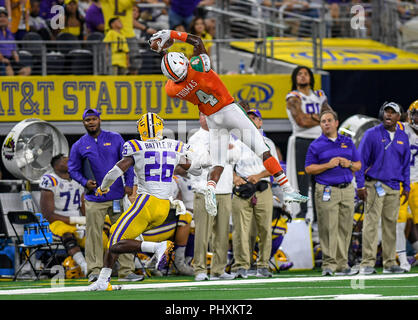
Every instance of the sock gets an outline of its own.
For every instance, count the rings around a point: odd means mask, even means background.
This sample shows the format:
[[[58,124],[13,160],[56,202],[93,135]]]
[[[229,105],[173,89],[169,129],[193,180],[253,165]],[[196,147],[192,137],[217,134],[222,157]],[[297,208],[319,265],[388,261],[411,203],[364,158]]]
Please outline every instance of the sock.
[[[418,241],[415,241],[415,242],[411,244],[416,254],[417,252],[418,254]]]
[[[110,277],[112,272],[112,268],[109,268],[103,267],[100,272],[99,277],[97,281],[105,282],[109,282]]]
[[[271,156],[263,162],[263,164],[267,171],[269,171],[270,174],[274,176],[275,175],[279,172],[283,170],[279,162],[272,156]]]
[[[283,191],[288,192],[294,192],[294,191],[289,182],[287,177],[283,172],[281,175],[276,178],[276,180],[279,185],[282,189]]]
[[[87,264],[85,259],[81,251],[78,252],[73,255],[73,257],[74,261],[80,266],[82,271],[84,275],[87,275]]]
[[[207,182],[207,186],[212,186],[215,190],[216,188],[216,184],[217,186],[216,182],[212,181],[214,180],[210,180]]]
[[[407,251],[403,251],[401,252],[397,252],[398,257],[399,259],[400,265],[410,264],[409,263],[407,259],[406,252]]]
[[[406,223],[399,223],[399,221],[396,225],[396,250],[397,252],[401,252],[406,250],[406,240],[404,232]]]
[[[141,245],[141,250],[142,252],[155,253],[160,243],[154,242],[143,241]]]
[[[179,247],[175,248],[175,260],[176,262],[183,261],[184,263],[185,255],[185,251],[186,247],[184,246],[177,246]]]

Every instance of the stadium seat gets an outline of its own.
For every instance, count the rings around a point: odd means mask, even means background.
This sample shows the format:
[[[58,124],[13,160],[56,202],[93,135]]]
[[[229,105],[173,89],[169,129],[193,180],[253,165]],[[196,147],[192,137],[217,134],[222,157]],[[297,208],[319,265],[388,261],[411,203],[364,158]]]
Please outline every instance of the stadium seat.
[[[102,41],[104,38],[104,34],[100,32],[95,32],[88,34],[88,35],[86,39],[88,41]]]
[[[53,52],[55,51],[47,53],[46,57],[47,73],[48,75],[52,74],[57,75],[61,75],[66,74],[65,65],[65,55],[59,52]]]
[[[21,46],[21,50],[27,51],[31,53],[34,59],[39,61],[41,60],[42,48],[42,43],[22,43]],[[37,33],[35,32],[27,32],[22,39],[22,41],[43,41],[42,37]]]
[[[81,47],[80,43],[57,43],[57,50],[63,54],[67,54],[70,50],[80,49]],[[59,41],[77,41],[78,39],[75,35],[68,33],[63,32],[58,34],[56,40]]]
[[[78,75],[86,75],[93,74],[93,56],[90,50],[77,49],[71,51],[66,55],[66,59],[68,63],[68,73]]]
[[[161,57],[159,54],[146,49],[139,49],[139,54],[142,60],[142,62],[141,66],[138,71],[138,74],[162,74],[161,67]]]
[[[32,68],[33,66],[33,55],[29,51],[23,50],[19,50],[18,53],[20,61],[23,65],[28,66]]]

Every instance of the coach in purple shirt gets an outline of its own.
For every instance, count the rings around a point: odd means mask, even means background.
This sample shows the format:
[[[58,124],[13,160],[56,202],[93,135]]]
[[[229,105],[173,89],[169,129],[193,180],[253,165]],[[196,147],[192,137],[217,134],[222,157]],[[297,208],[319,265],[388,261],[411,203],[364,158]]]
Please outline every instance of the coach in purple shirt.
[[[401,273],[405,271],[396,264],[396,228],[401,196],[404,202],[408,201],[410,186],[410,149],[408,135],[396,125],[400,119],[401,113],[400,107],[396,102],[384,103],[383,110],[383,123],[366,131],[360,143],[359,148],[363,168],[356,175],[359,198],[366,202],[362,236],[362,261],[360,267],[360,274],[371,274],[376,273],[375,266],[378,241],[379,220],[381,219],[382,239],[383,273]],[[400,193],[400,183],[404,189]]]
[[[133,189],[133,181],[134,177],[133,168],[125,173],[125,186],[121,177],[112,185],[109,192],[102,196],[96,196],[94,191],[101,183],[106,174],[122,157],[124,140],[119,133],[105,131],[100,128],[101,121],[99,112],[95,109],[86,109],[83,114],[83,123],[87,133],[72,145],[68,163],[70,176],[88,189],[85,195],[86,230],[85,256],[88,269],[88,277],[90,282],[96,281],[103,265],[103,245],[102,232],[106,215],[110,218],[112,224],[114,224],[123,211],[121,198],[126,194],[131,196]],[[118,272],[120,279],[134,281],[143,279],[133,273],[134,269],[133,254],[124,254],[119,256],[120,267]]]
[[[360,169],[361,163],[359,154],[351,138],[338,134],[338,127],[339,123],[337,115],[333,110],[321,112],[319,119],[322,135],[310,144],[305,161],[305,172],[313,176],[316,182],[314,199],[318,220],[318,227],[320,243],[322,254],[322,276],[339,275],[352,275],[357,272],[348,266],[348,253],[352,232],[352,225],[354,210],[355,189],[352,183],[354,173]]]

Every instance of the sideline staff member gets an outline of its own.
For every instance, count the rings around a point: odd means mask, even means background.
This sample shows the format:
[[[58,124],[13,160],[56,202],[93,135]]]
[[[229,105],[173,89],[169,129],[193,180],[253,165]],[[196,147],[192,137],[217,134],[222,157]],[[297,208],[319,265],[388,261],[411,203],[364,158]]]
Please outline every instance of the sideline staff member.
[[[400,196],[403,198],[403,204],[408,200],[410,188],[410,149],[408,135],[398,127],[397,123],[400,119],[401,113],[400,106],[396,103],[390,102],[383,105],[383,123],[366,131],[359,145],[359,151],[361,155],[362,168],[356,175],[358,197],[366,203],[362,235],[362,261],[360,265],[360,274],[371,274],[376,273],[375,267],[377,250],[379,221],[381,218],[382,240],[383,273],[401,273],[405,271],[396,264],[396,226],[400,204]],[[404,189],[400,195],[400,182]]]
[[[332,109],[320,113],[320,126],[322,130],[321,136],[312,142],[308,149],[305,162],[305,169],[307,173],[313,175],[316,182],[315,195],[315,204],[318,217],[318,227],[321,250],[323,255],[322,266],[322,276],[332,275],[336,271],[335,275],[351,275],[356,273],[348,265],[348,252],[350,243],[354,210],[355,189],[352,183],[354,172],[360,170],[361,166],[360,156],[351,138],[338,134],[337,130],[339,123],[337,114]]]

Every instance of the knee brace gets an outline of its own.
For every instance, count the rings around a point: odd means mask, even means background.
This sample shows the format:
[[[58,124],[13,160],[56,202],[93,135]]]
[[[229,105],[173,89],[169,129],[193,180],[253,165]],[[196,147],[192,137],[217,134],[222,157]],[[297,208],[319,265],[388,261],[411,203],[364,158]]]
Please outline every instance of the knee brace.
[[[63,238],[63,240],[62,241],[67,253],[72,249],[76,247],[78,247],[78,245],[77,241],[73,235],[71,235],[71,236]]]

